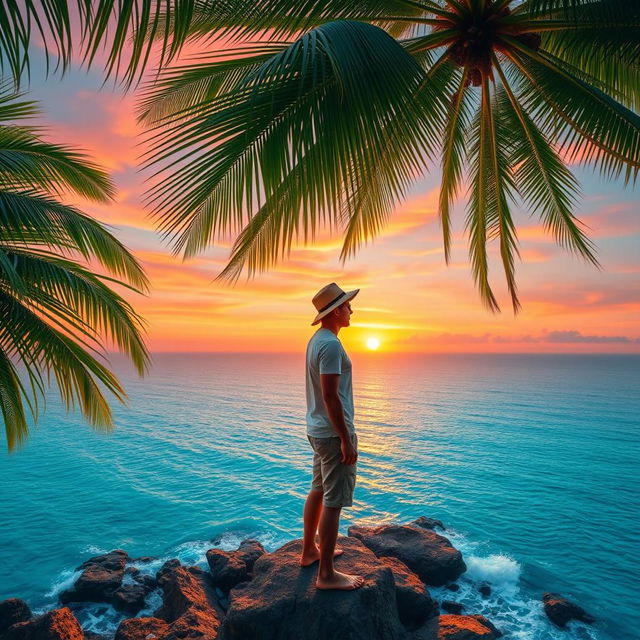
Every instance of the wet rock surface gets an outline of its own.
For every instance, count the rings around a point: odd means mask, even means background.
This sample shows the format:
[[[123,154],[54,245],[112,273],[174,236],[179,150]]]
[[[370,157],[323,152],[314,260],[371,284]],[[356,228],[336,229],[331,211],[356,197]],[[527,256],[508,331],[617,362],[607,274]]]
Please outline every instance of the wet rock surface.
[[[420,630],[411,636],[411,640],[495,640],[503,635],[486,617],[479,615],[442,615],[432,619]]]
[[[590,624],[595,623],[595,618],[586,612],[583,608],[564,597],[556,593],[545,592],[542,598],[546,615],[553,623],[560,627],[565,627],[568,622],[575,620]]]
[[[105,554],[93,557],[81,564],[76,570],[82,572],[72,588],[61,593],[59,598],[61,603],[78,602],[111,602],[114,592],[121,586],[128,557],[127,552],[119,549]]]
[[[28,620],[16,623],[9,627],[2,636],[2,640],[84,640],[83,630],[72,612],[67,606],[49,611],[41,615]]]
[[[301,540],[292,541],[272,553],[263,556],[255,563],[253,580],[231,589],[227,615],[220,629],[219,640],[404,640],[406,632],[399,619],[396,604],[394,580],[391,570],[377,559],[375,555],[355,538],[341,537],[338,543],[344,550],[344,555],[336,558],[335,565],[338,571],[363,575],[365,585],[353,591],[322,591],[315,588],[317,565],[300,568]]]
[[[391,570],[394,578],[396,597],[396,603],[400,620],[407,629],[415,629],[421,626],[431,617],[438,615],[439,611],[437,602],[433,600],[424,584],[415,573],[410,570],[404,563],[396,558],[383,556],[378,559]]]
[[[412,526],[424,529],[435,530],[433,529],[439,528],[445,532],[446,528],[443,523],[439,520],[422,516],[408,524]]]
[[[122,621],[117,630],[114,640],[159,640],[166,637],[168,634],[170,626],[166,621],[153,617],[142,617],[140,618],[130,618]]]
[[[11,598],[0,602],[0,638],[4,632],[15,623],[23,622],[29,620],[32,616],[30,609],[26,602],[17,598]]]
[[[134,615],[144,608],[146,596],[153,588],[144,584],[138,583],[121,586],[115,591],[111,600],[113,605],[117,610]]]
[[[211,549],[207,551],[206,557],[215,586],[219,587],[225,593],[238,584],[250,579],[256,560],[266,552],[264,548],[258,540],[248,539],[242,542],[237,551],[224,551],[220,549]]]
[[[460,603],[453,601],[445,600],[440,603],[440,608],[444,611],[451,614],[461,614],[465,607]]]
[[[440,586],[455,580],[467,570],[461,553],[451,545],[450,541],[432,530],[410,525],[384,525],[376,527],[353,526],[348,529],[349,535],[359,539],[378,556],[390,556],[398,558],[420,577],[426,585]]]

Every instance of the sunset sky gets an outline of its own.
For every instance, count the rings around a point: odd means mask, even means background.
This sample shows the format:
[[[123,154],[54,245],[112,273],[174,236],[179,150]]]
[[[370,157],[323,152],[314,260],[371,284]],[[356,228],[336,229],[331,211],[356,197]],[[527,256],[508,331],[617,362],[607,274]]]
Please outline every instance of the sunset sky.
[[[315,291],[333,280],[345,289],[362,288],[353,305],[352,327],[339,335],[348,348],[365,351],[367,338],[379,338],[381,352],[599,352],[640,353],[640,223],[638,190],[621,182],[607,182],[589,169],[574,168],[584,190],[577,213],[590,230],[603,268],[599,270],[556,246],[536,218],[521,210],[517,215],[522,261],[516,266],[523,311],[514,318],[494,245],[492,249],[492,282],[503,310],[498,314],[489,313],[482,305],[473,284],[464,229],[464,201],[459,202],[454,213],[455,232],[450,265],[444,263],[440,226],[436,216],[439,176],[438,166],[416,185],[407,201],[397,209],[384,233],[343,266],[339,260],[341,235],[325,233],[313,246],[301,246],[274,270],[231,286],[213,282],[228,258],[230,243],[212,249],[201,257],[184,262],[171,254],[170,246],[162,242],[141,202],[145,181],[136,168],[141,130],[134,116],[135,96],[114,91],[110,85],[102,89],[101,69],[87,71],[75,69],[62,79],[33,72],[30,96],[41,101],[42,115],[37,124],[47,126],[46,138],[84,149],[110,172],[118,187],[117,202],[109,205],[76,202],[83,210],[110,225],[117,236],[134,252],[146,269],[152,286],[149,296],[127,296],[148,323],[148,341],[151,351],[301,351],[313,330],[310,323],[315,313],[310,301]]]

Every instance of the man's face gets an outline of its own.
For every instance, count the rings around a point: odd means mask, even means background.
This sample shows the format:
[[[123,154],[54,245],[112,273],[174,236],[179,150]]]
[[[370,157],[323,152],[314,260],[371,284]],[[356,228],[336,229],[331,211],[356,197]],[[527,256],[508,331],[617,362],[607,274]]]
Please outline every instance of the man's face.
[[[341,327],[348,327],[350,323],[350,317],[353,312],[351,306],[351,302],[346,302],[338,307],[336,311],[338,312],[337,315]]]

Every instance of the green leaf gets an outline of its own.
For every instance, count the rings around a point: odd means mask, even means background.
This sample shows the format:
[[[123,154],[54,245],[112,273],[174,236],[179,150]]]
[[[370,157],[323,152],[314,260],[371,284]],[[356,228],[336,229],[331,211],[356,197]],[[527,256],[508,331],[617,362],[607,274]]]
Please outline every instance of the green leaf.
[[[167,130],[154,151],[153,163],[168,161],[170,167],[176,167],[171,181],[162,181],[152,193],[164,233],[178,233],[174,246],[189,256],[201,250],[217,237],[242,230],[265,204],[277,209],[274,203],[288,191],[293,213],[304,211],[304,222],[293,231],[294,237],[310,238],[319,223],[339,224],[345,203],[368,181],[375,180],[376,167],[385,167],[387,192],[402,197],[404,176],[418,169],[438,142],[437,128],[429,129],[427,122],[441,122],[440,103],[415,98],[425,74],[416,62],[380,28],[362,23],[344,21],[326,24],[313,30],[251,72],[230,93],[221,95]],[[383,209],[386,191],[376,191],[373,197]],[[379,135],[390,126],[397,136]],[[273,254],[280,254],[279,243]],[[429,96],[428,86],[421,89]]]
[[[457,193],[462,175],[464,164],[466,133],[469,127],[471,118],[472,99],[471,92],[466,89],[467,72],[464,72],[461,77],[457,91],[452,95],[450,108],[446,109],[446,122],[442,154],[442,169],[441,186],[439,198],[439,213],[443,234],[443,242],[445,259],[448,263],[450,256],[450,206]]]
[[[136,287],[146,291],[149,284],[143,270],[133,255],[101,224],[74,207],[64,205],[49,197],[37,192],[13,191],[0,191],[0,240],[13,243],[29,243],[34,242],[52,246],[60,246],[65,252],[76,251],[87,259],[95,258],[113,273],[130,281]]]
[[[477,111],[472,124],[468,161],[471,172],[471,181],[469,199],[467,210],[466,227],[469,232],[469,252],[473,275],[483,302],[491,312],[495,312],[500,309],[489,282],[489,269],[487,253],[487,237],[489,198],[492,164],[490,136],[490,118],[487,112],[490,108],[488,92],[483,86],[481,105]]]
[[[601,91],[562,68],[546,57],[516,43],[517,53],[510,53],[509,57],[520,73],[515,78],[518,98],[544,133],[565,148],[572,148],[571,158],[592,163],[607,177],[617,177],[624,172],[626,180],[634,180],[640,168],[640,117]]]
[[[579,197],[578,183],[530,116],[519,102],[498,64],[503,83],[497,98],[499,110],[503,114],[509,128],[514,134],[514,144],[507,164],[514,167],[514,177],[519,191],[529,206],[543,221],[546,229],[551,232],[559,244],[597,265],[593,244],[587,237],[571,210]]]

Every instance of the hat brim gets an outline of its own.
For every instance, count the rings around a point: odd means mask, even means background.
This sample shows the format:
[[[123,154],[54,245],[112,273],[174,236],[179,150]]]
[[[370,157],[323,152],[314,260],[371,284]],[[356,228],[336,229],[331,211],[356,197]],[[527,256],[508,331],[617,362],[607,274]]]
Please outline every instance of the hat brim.
[[[317,314],[314,320],[311,324],[311,327],[319,323],[322,318],[328,314],[333,310],[339,306],[352,299],[357,295],[360,290],[358,289],[347,292],[337,300],[328,308]]]

